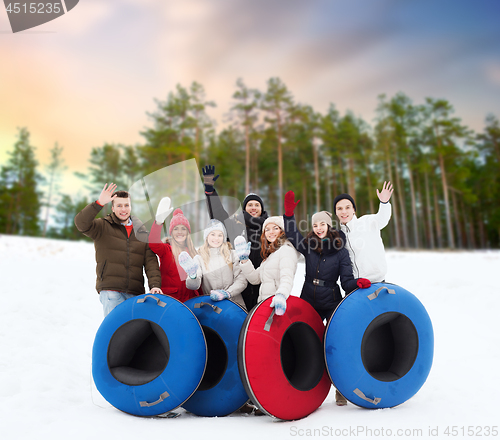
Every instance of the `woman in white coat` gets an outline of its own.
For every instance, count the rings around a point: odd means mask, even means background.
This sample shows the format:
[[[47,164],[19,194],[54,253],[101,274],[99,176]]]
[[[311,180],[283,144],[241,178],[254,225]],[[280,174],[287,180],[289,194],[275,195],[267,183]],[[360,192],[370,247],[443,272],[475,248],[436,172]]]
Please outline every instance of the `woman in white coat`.
[[[258,303],[274,295],[270,306],[275,308],[276,315],[283,315],[286,310],[286,300],[291,293],[298,260],[298,253],[286,237],[284,230],[283,216],[275,216],[267,218],[263,225],[261,239],[261,254],[263,261],[256,270],[249,259],[250,245],[243,237],[237,237],[234,242],[237,255],[240,259],[242,272],[250,284],[261,284],[259,292]]]

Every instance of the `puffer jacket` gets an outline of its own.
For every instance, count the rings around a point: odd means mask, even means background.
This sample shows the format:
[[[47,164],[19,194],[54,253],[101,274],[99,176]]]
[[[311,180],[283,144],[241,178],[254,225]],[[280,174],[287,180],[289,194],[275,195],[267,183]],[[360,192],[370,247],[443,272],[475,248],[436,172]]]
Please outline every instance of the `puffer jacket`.
[[[129,293],[135,295],[140,295],[145,293],[144,285],[143,268],[145,269],[150,289],[155,287],[160,288],[161,280],[157,257],[148,246],[148,232],[138,218],[131,216],[134,227],[129,238],[126,229],[113,212],[103,218],[95,218],[102,208],[98,203],[94,202],[85,207],[82,211],[77,214],[74,221],[77,229],[85,235],[93,239],[96,253],[96,291],[111,290]]]
[[[390,202],[386,203],[380,203],[379,210],[376,214],[365,215],[359,218],[355,214],[348,224],[341,225],[341,230],[346,234],[346,248],[348,249],[353,269],[354,276],[358,278],[360,277],[369,279],[373,283],[384,281],[387,271],[387,266],[384,247],[380,232],[388,223],[391,217],[392,208]]]
[[[269,255],[256,270],[253,264],[250,260],[241,264],[242,271],[248,281],[252,284],[261,284],[259,292],[258,303],[278,293],[283,294],[287,299],[292,290],[298,259],[298,253],[289,241],[285,240],[284,244],[276,251]]]
[[[268,213],[264,210],[259,217],[252,217],[249,213],[242,211],[237,214],[229,216],[228,212],[224,209],[217,191],[214,189],[213,193],[206,195],[208,210],[211,219],[216,219],[220,221],[224,224],[227,231],[230,242],[234,247],[234,239],[238,236],[242,235],[251,243],[250,254],[249,258],[255,268],[259,267],[263,259],[260,254],[262,229],[263,224],[268,217]],[[259,292],[259,285],[253,285],[250,282],[242,293],[247,308],[251,308],[257,303]]]
[[[348,252],[344,246],[337,249],[333,243],[324,243],[323,250],[320,254],[311,246],[307,242],[298,230],[294,216],[288,217],[284,215],[285,231],[287,237],[299,252],[305,256],[305,280],[300,297],[310,303],[315,309],[326,310],[335,308],[342,299],[340,288],[337,282],[340,279],[343,289],[347,294],[357,288],[356,280],[353,275],[351,263]],[[342,242],[345,243],[345,235],[339,230]]]
[[[161,241],[161,232],[162,226],[153,221],[149,237],[149,245],[152,251],[157,254],[160,259],[160,269],[162,282],[161,287],[163,294],[168,295],[182,302],[194,297],[203,294],[197,290],[199,286],[193,290],[186,285],[187,274],[176,261],[170,244]]]
[[[186,285],[192,289],[199,289],[201,285],[204,294],[209,295],[211,290],[223,289],[231,294],[231,300],[242,306],[246,311],[246,307],[243,299],[240,293],[247,287],[247,281],[241,270],[241,265],[235,251],[231,251],[232,269],[227,263],[221,253],[219,248],[211,248],[208,269],[200,255],[196,255],[194,259],[198,265],[197,275],[195,279],[186,279]]]

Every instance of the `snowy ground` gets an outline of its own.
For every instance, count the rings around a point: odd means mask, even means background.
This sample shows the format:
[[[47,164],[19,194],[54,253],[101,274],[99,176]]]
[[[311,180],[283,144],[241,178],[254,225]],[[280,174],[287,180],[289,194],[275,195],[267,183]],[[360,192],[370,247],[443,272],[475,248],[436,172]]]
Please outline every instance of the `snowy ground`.
[[[95,262],[93,244],[0,235],[0,260],[2,287],[2,302],[0,308],[0,421],[1,438],[7,440],[30,439],[106,439],[169,438],[238,439],[312,437],[372,438],[377,437],[440,438],[494,437],[498,429],[500,352],[499,293],[500,252],[388,252],[389,271],[387,281],[398,284],[415,294],[425,306],[433,322],[435,337],[434,363],[427,382],[413,398],[396,408],[371,411],[353,406],[336,407],[333,392],[319,409],[305,419],[292,422],[278,422],[269,417],[236,415],[220,418],[204,418],[185,413],[177,419],[155,419],[130,416],[110,406],[93,387],[91,376],[91,352],[95,333],[102,320],[102,308],[94,288]],[[303,279],[303,264],[298,269],[294,293],[299,294]]]

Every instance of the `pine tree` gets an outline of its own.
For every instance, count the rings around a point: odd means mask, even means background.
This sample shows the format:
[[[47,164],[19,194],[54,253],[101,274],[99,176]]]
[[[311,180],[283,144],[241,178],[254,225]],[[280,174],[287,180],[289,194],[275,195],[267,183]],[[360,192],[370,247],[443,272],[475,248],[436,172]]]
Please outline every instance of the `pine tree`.
[[[42,178],[37,169],[38,163],[35,157],[34,148],[30,143],[30,132],[25,128],[19,128],[18,139],[14,146],[6,165],[0,170],[0,188],[2,192],[2,216],[1,230],[8,234],[29,235],[38,235],[40,231],[39,218],[41,203],[41,195],[37,188]]]
[[[290,92],[280,79],[275,77],[268,80],[267,84],[268,88],[263,98],[262,107],[269,115],[266,119],[275,129],[276,133],[278,168],[278,204],[280,210],[283,205],[283,139],[284,127],[287,121],[287,118],[293,106],[293,98]]]

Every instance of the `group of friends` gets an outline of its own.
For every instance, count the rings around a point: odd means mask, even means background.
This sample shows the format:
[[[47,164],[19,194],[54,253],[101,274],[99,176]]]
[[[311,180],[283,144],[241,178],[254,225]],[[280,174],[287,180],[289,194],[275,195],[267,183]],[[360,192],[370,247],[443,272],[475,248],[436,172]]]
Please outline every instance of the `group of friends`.
[[[143,271],[147,276],[150,292],[172,296],[182,302],[199,295],[209,295],[213,301],[232,300],[248,311],[267,298],[273,297],[270,305],[277,316],[286,313],[287,299],[292,291],[299,255],[303,254],[305,261],[305,278],[300,297],[311,305],[323,320],[328,320],[342,299],[339,280],[345,295],[358,288],[369,288],[371,284],[384,281],[387,270],[384,247],[380,232],[389,222],[391,215],[390,199],[394,189],[390,182],[384,182],[382,190],[376,192],[380,202],[378,213],[357,217],[355,200],[349,194],[340,194],[333,200],[333,214],[323,210],[312,215],[312,228],[304,237],[299,230],[294,213],[299,202],[292,191],[286,192],[284,200],[284,214],[280,216],[268,216],[261,196],[253,193],[247,194],[242,204],[242,211],[232,216],[226,211],[215,188],[215,166],[208,165],[202,168],[208,212],[211,219],[204,231],[204,244],[196,249],[191,238],[191,225],[181,209],[172,209],[170,197],[160,199],[154,221],[149,232],[139,219],[130,214],[132,206],[129,193],[117,190],[116,184],[105,185],[98,199],[76,215],[75,223],[79,231],[93,239],[96,252],[96,288],[103,306],[105,316],[119,304],[128,299],[145,293]],[[105,217],[95,218],[104,206],[111,202],[111,213]],[[161,239],[163,224],[173,211],[166,238]],[[346,405],[345,399],[337,390],[336,399],[338,405]],[[333,228],[334,214],[338,219],[341,228]]]

